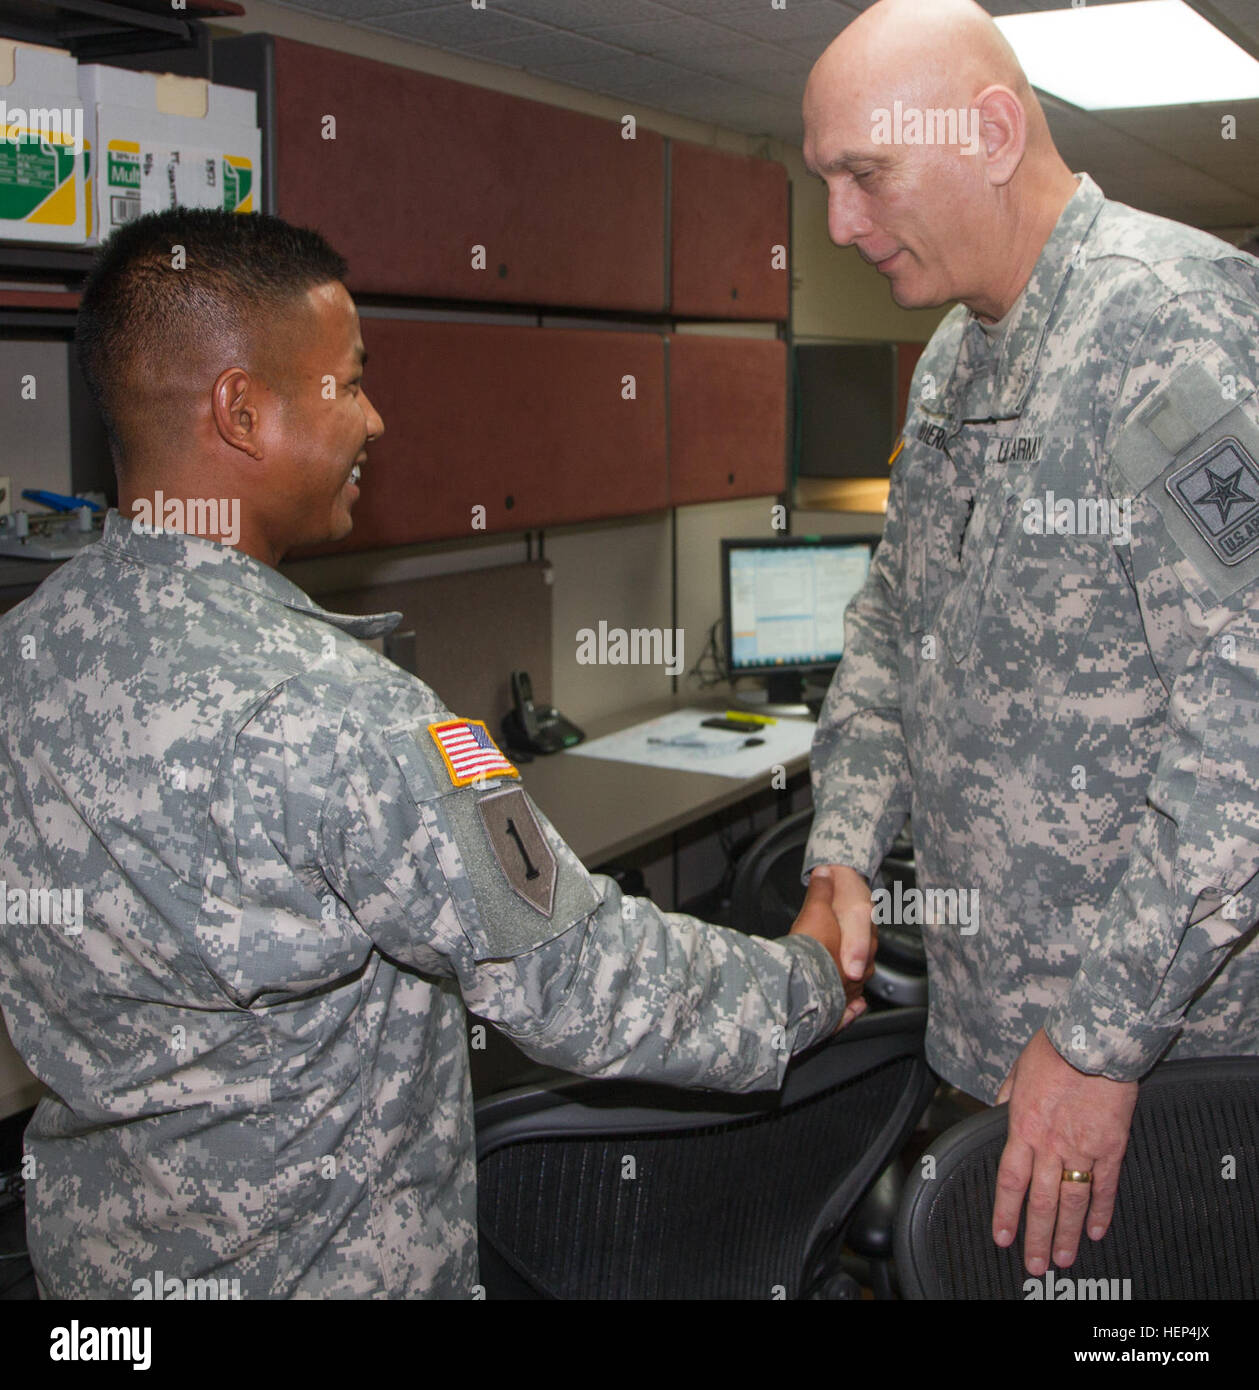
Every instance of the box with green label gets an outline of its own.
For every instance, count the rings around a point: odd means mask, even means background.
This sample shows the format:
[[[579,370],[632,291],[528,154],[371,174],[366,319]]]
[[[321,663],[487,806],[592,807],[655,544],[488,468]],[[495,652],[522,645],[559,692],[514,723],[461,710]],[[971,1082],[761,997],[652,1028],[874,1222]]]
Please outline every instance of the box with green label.
[[[82,245],[86,235],[89,153],[85,114],[78,90],[76,59],[62,50],[0,39],[0,239]]]
[[[213,84],[203,79],[125,70],[103,65],[81,65],[78,71],[79,91],[85,105],[95,163],[89,186],[89,244],[105,240],[116,228],[142,214],[178,206],[222,209],[245,214],[261,207],[260,169],[261,149],[255,92]]]

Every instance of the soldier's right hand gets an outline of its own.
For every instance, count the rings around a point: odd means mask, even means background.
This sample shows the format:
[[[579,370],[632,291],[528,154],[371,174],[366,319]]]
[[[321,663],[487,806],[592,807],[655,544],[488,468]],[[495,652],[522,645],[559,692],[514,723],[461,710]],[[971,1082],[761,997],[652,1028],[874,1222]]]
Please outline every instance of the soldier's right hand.
[[[843,937],[841,971],[847,980],[858,980],[863,984],[872,976],[878,943],[876,930],[872,920],[872,895],[866,879],[851,867],[840,865],[824,866],[833,884],[833,906]]]
[[[847,1006],[836,1032],[847,1025],[867,1009],[862,987],[873,971],[873,952],[877,943],[871,924],[871,900],[868,886],[850,869],[838,869],[834,866],[820,866],[812,872],[803,907],[791,929],[792,934],[807,934],[819,941],[831,955],[843,981]],[[853,889],[838,876],[842,873],[853,875],[865,890],[864,914],[859,900],[850,901]],[[867,962],[863,969],[857,970],[854,965],[859,955]]]

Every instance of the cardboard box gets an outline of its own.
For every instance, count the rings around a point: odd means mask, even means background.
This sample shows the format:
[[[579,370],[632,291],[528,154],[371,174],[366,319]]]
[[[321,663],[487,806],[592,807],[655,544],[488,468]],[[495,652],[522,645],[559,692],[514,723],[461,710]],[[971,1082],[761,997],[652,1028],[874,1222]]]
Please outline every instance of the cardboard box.
[[[103,65],[81,65],[78,70],[79,91],[86,108],[91,142],[97,157],[89,190],[89,244],[96,244],[139,215],[176,206],[221,208],[246,214],[260,207],[261,136],[257,124],[257,100],[252,91],[211,84],[203,79],[131,71]]]
[[[0,239],[82,245],[87,233],[87,183],[89,159],[85,112],[78,92],[76,59],[63,50],[0,39]]]

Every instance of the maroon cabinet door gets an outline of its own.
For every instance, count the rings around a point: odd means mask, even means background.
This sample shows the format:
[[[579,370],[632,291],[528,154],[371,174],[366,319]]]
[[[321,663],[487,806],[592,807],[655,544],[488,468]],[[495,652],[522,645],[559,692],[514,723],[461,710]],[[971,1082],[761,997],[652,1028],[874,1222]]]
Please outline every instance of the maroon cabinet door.
[[[789,310],[789,267],[783,259],[789,252],[788,183],[786,167],[776,162],[729,154],[681,142],[670,142],[672,312],[691,317],[786,320]]]
[[[786,350],[783,341],[677,335],[669,338],[669,398],[670,498],[674,505],[780,493],[785,488],[786,406]]]
[[[463,538],[641,513],[667,508],[663,340],[658,335],[442,323],[363,317],[363,339],[370,358],[363,387],[385,422],[385,434],[369,448],[350,538],[320,553],[367,549],[430,540]]]
[[[274,40],[276,210],[281,217],[319,229],[350,262],[349,286],[357,292],[661,312],[664,306],[664,138],[640,127],[634,140],[623,139],[620,124],[392,65],[278,38]],[[485,269],[473,267],[476,246],[485,247]]]

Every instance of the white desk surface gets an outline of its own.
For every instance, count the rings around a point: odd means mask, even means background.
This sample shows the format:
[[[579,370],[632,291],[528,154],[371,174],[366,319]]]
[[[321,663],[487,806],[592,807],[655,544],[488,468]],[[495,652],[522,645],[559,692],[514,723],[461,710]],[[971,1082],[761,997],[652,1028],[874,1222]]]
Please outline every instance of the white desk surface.
[[[744,780],[689,771],[680,771],[562,753],[537,757],[520,767],[523,785],[569,845],[589,868],[627,853],[771,787],[771,776],[765,772]],[[692,692],[634,708],[581,725],[590,740],[678,709],[703,706],[718,714],[731,706],[728,696],[702,698]],[[807,768],[807,754],[784,763],[788,778]]]

